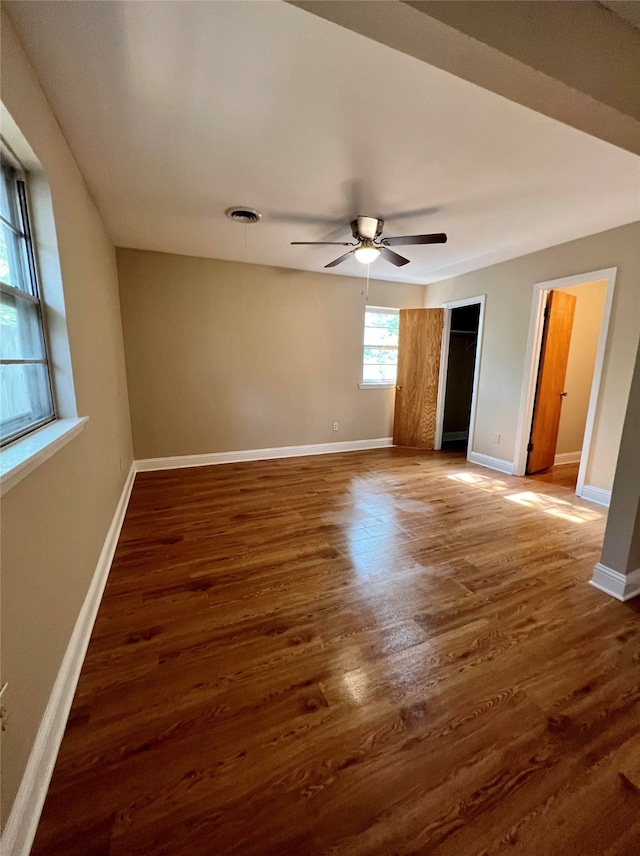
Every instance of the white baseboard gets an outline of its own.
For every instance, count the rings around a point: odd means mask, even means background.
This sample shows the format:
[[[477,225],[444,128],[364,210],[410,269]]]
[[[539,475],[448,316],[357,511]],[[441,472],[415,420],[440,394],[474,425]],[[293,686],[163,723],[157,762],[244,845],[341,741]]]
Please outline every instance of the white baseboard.
[[[627,601],[636,596],[640,595],[640,568],[633,571],[628,574],[623,574],[600,563],[596,564],[590,584],[602,591],[621,601]]]
[[[554,462],[554,466],[576,463],[580,463],[582,454],[580,450],[576,452],[560,453],[555,455]]]
[[[458,431],[456,432],[447,432],[443,433],[442,437],[442,441],[451,441],[468,440],[468,431]]]
[[[126,480],[102,549],[93,577],[70,639],[28,761],[24,775],[0,842],[0,850],[3,856],[29,856],[64,732],[95,620],[106,583],[135,478],[135,467],[133,463]]]
[[[584,485],[580,494],[580,498],[589,500],[596,503],[607,507],[610,505],[611,495],[611,491],[599,488],[589,485]]]
[[[388,447],[392,445],[392,438],[379,438],[375,439],[335,442],[318,444],[223,452],[204,454],[142,459],[135,462],[136,472],[141,472],[191,467],[195,467],[239,462],[335,453]]]
[[[514,466],[513,462],[496,458],[475,452],[469,452],[467,459],[468,461],[506,474],[512,475],[514,471]]]

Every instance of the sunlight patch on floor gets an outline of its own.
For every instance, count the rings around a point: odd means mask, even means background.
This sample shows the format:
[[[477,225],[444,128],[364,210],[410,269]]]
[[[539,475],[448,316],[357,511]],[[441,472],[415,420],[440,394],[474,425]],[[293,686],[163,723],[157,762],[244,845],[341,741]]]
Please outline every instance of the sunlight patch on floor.
[[[504,481],[475,473],[467,472],[458,473],[449,475],[446,478],[476,487],[487,492],[501,492],[507,490],[508,486]]]
[[[599,519],[603,516],[600,513],[577,506],[567,501],[543,494],[528,491],[515,494],[506,495],[506,499],[526,507],[541,511],[547,514],[572,522],[581,524]]]
[[[594,521],[602,518],[603,514],[574,504],[565,500],[532,491],[505,494],[504,498],[523,506],[571,522],[581,524]],[[475,473],[465,472],[450,474],[446,477],[462,484],[468,485],[490,493],[501,493],[510,489],[508,484],[502,480]]]

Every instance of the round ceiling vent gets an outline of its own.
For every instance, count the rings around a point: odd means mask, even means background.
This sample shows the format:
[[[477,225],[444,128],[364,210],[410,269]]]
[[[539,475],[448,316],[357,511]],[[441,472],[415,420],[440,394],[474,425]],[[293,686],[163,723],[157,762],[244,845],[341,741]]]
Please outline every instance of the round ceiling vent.
[[[228,218],[236,222],[246,224],[250,224],[258,222],[262,216],[260,212],[254,209],[242,206],[236,206],[226,209],[225,214]]]

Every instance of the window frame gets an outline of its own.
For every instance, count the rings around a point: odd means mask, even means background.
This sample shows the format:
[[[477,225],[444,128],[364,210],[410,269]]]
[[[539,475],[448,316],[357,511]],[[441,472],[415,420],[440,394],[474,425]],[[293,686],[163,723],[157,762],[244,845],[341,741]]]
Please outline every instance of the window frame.
[[[373,346],[365,344],[367,326],[367,312],[382,313],[399,317],[400,308],[379,306],[366,305],[364,314],[363,325],[363,333],[361,357],[361,380],[359,384],[359,389],[380,389],[395,388],[397,381],[397,367],[398,363],[397,359],[399,344],[394,346]],[[396,355],[395,367],[396,371],[395,377],[393,381],[379,381],[365,380],[364,375],[364,352],[366,347],[379,347],[390,351],[394,351]]]
[[[17,286],[0,279],[0,292],[17,301],[23,301],[36,307],[38,325],[42,341],[42,358],[0,358],[0,365],[43,365],[46,370],[46,387],[50,408],[45,416],[26,422],[24,416],[15,417],[4,424],[10,428],[0,440],[0,448],[5,449],[11,444],[22,439],[58,419],[56,401],[51,369],[51,359],[47,327],[45,320],[45,306],[41,293],[40,280],[34,243],[29,199],[27,174],[22,165],[3,140],[0,140],[0,155],[2,175],[1,180],[7,187],[10,215],[16,220],[13,222],[0,213],[0,224],[12,232],[21,244],[21,248],[17,278],[23,287]],[[33,407],[33,396],[29,395]]]

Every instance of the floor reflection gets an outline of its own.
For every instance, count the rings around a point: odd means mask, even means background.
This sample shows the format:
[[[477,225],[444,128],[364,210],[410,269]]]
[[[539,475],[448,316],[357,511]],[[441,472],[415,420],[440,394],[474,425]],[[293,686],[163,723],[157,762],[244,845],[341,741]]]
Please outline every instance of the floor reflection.
[[[356,704],[363,704],[367,699],[368,680],[365,671],[361,668],[345,673],[343,679],[344,684],[352,700]]]

